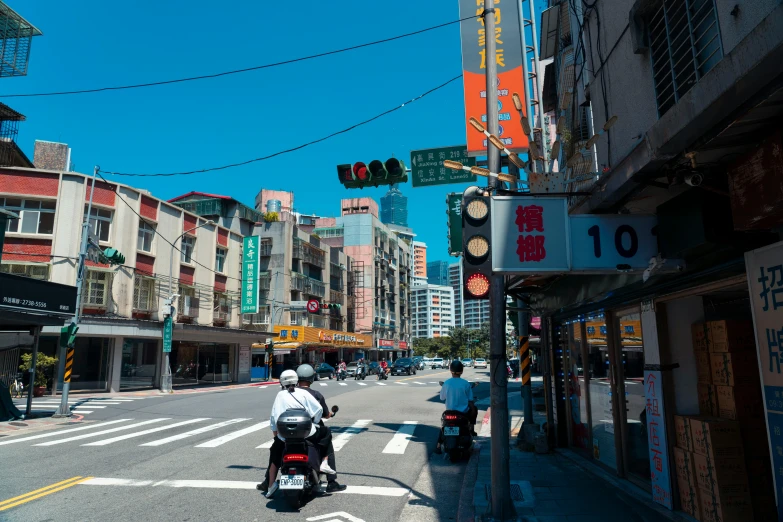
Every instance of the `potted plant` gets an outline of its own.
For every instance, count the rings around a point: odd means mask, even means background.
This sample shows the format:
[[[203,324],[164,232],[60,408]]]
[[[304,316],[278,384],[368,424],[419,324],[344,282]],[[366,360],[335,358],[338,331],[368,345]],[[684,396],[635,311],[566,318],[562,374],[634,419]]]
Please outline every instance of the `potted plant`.
[[[35,375],[33,385],[33,397],[41,397],[46,392],[51,375],[52,370],[57,363],[57,358],[40,353],[37,355]],[[32,364],[32,354],[22,354],[22,365],[18,368],[25,372],[29,372]]]

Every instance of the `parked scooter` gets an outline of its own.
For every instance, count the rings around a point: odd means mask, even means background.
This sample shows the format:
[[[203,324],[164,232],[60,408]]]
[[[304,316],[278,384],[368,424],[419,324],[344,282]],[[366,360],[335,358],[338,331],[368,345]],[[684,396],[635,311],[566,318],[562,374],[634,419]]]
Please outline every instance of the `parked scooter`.
[[[323,474],[320,470],[321,458],[316,447],[305,439],[310,433],[313,421],[304,409],[290,409],[278,418],[276,425],[277,430],[285,439],[285,447],[283,453],[282,465],[280,469],[279,487],[292,509],[298,510],[306,499],[322,492],[321,478]],[[339,409],[335,404],[331,409],[333,418]]]
[[[467,414],[456,410],[447,410],[442,413],[441,419],[443,438],[443,447],[445,454],[452,461],[456,461],[460,459],[469,457],[473,443],[472,428]],[[473,389],[478,385],[477,381],[470,384]],[[443,386],[443,380],[438,383]]]

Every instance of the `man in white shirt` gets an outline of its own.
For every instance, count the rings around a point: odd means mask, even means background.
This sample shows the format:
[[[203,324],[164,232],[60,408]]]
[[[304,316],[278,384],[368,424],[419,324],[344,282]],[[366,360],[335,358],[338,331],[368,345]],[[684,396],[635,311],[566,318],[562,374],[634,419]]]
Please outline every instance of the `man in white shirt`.
[[[475,427],[478,411],[474,403],[474,399],[471,383],[461,378],[464,367],[460,360],[454,360],[450,366],[452,378],[445,381],[440,392],[440,399],[446,402],[446,409],[462,412],[468,416],[471,427],[471,432],[475,436]],[[442,429],[435,451],[436,454],[442,454],[441,446],[443,439]]]

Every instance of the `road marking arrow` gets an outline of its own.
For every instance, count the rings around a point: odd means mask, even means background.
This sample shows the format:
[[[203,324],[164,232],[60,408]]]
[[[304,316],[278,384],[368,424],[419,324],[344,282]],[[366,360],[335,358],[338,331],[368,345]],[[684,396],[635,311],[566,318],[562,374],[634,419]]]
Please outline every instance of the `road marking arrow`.
[[[365,522],[364,520],[353,516],[345,512],[337,512],[308,518],[305,520],[312,522],[326,519],[330,517],[340,517],[350,522]],[[336,518],[326,522],[340,522],[340,518]]]

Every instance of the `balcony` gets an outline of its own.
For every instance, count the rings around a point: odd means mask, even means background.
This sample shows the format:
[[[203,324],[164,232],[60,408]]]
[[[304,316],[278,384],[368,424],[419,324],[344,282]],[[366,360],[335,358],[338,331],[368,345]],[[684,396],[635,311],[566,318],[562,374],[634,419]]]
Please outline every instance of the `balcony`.
[[[330,290],[329,297],[329,301],[335,303],[343,304],[345,299],[345,294],[342,292],[331,289]]]
[[[307,277],[302,274],[296,272],[292,272],[291,281],[291,291],[304,291],[306,284]]]
[[[306,244],[303,244],[303,257],[301,258],[304,262],[323,269],[326,265],[325,256],[325,252],[321,251],[321,250]]]
[[[309,295],[312,295],[317,297],[324,298],[326,294],[326,287],[325,283],[309,277],[305,276],[304,287],[304,292]]]

